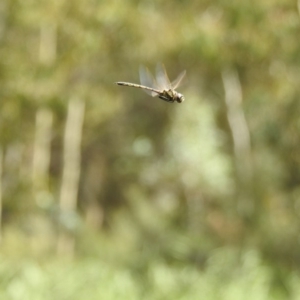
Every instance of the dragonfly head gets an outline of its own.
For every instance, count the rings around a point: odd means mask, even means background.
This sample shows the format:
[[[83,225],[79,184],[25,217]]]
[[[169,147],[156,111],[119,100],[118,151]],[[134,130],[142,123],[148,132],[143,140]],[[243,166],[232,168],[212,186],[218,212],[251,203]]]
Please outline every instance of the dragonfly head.
[[[182,103],[185,99],[183,95],[179,93],[178,92],[176,96],[176,100],[178,103]]]

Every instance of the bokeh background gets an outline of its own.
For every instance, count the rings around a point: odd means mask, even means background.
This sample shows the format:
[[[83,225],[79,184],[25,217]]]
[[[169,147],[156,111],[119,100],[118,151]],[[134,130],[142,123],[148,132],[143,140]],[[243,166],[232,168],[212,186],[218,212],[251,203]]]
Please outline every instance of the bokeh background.
[[[101,0],[74,1],[0,0],[0,209],[1,213],[0,280],[0,298],[9,300],[84,299],[299,299],[300,295],[300,153],[299,149],[300,133],[300,2],[276,0],[223,1]],[[179,91],[185,95],[186,101],[181,104],[170,104],[148,96],[141,90],[116,86],[115,81],[139,82],[138,69],[141,64],[154,71],[158,62],[164,63],[170,78],[174,79],[184,69],[188,76]]]

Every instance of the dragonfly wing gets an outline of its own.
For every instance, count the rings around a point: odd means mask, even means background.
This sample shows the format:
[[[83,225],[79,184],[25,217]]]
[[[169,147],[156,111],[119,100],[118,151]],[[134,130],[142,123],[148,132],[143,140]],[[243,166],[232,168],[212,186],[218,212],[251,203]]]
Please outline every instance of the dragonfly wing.
[[[158,85],[161,90],[168,89],[172,88],[171,87],[171,85],[165,69],[164,65],[160,64],[157,64],[156,69],[156,80]]]
[[[152,88],[156,88],[156,84],[155,81],[152,76],[148,69],[143,66],[140,66],[139,72],[140,76],[140,81],[143,86],[146,86]],[[153,97],[157,96],[157,93],[154,92],[149,90],[143,89],[145,92]]]
[[[186,73],[186,71],[182,71],[184,72],[181,72],[177,78],[171,83],[172,88],[175,90],[180,84]]]

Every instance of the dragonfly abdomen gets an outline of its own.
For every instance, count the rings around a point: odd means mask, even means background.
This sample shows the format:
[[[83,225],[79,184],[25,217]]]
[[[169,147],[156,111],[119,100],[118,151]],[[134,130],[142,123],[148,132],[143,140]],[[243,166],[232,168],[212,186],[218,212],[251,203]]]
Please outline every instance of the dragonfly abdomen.
[[[154,92],[158,94],[160,94],[160,91],[149,87],[137,84],[125,82],[116,82],[116,84],[123,86],[133,87],[147,90]]]

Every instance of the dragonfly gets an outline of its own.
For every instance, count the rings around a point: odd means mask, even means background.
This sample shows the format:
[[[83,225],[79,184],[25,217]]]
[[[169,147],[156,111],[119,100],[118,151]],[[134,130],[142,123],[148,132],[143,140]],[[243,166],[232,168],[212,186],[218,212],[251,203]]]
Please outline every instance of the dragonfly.
[[[180,84],[186,73],[186,71],[181,72],[177,78],[172,82],[170,82],[165,69],[163,65],[158,64],[156,68],[156,81],[152,76],[148,69],[143,66],[141,66],[139,71],[140,75],[140,80],[141,84],[138,84],[126,82],[115,82],[119,85],[143,89],[145,92],[153,97],[157,97],[167,102],[172,103],[176,102],[181,104],[185,100],[184,96],[176,91],[175,90]]]

